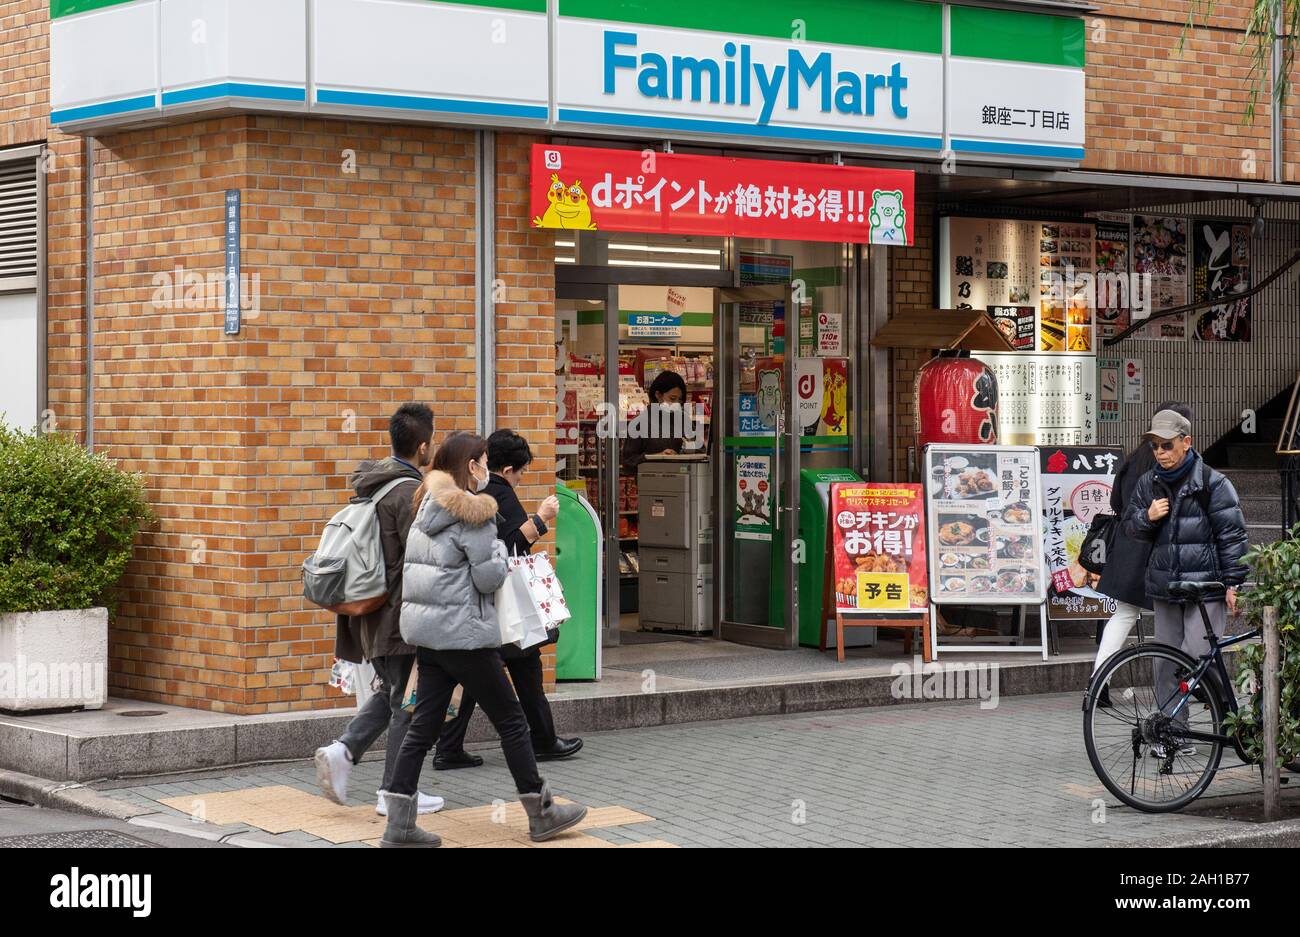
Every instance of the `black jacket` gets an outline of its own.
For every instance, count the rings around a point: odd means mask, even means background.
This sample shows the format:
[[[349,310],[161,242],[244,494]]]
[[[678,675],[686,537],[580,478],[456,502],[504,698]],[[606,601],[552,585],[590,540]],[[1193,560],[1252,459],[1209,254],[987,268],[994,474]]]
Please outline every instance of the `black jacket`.
[[[499,474],[491,473],[485,493],[491,495],[496,501],[498,506],[497,527],[497,536],[506,546],[507,554],[523,556],[531,552],[532,546],[520,529],[530,518],[511,485]]]
[[[1097,586],[1097,591],[1111,598],[1142,608],[1150,608],[1151,604],[1146,592],[1146,572],[1152,547],[1149,541],[1135,539],[1125,533],[1122,526],[1125,512],[1141,477],[1135,469],[1132,460],[1126,459],[1120,466],[1113,480],[1110,504],[1117,526],[1100,580]]]
[[[381,460],[362,462],[349,480],[358,497],[367,497],[392,480],[400,477],[409,478],[411,482],[397,485],[378,503],[376,509],[379,522],[389,595],[384,605],[365,616],[337,616],[336,658],[356,662],[389,656],[415,653],[415,649],[402,641],[399,628],[402,599],[401,583],[408,533],[415,515],[412,502],[415,490],[423,478],[418,471],[390,457]]]
[[[1237,586],[1245,581],[1249,569],[1240,561],[1248,548],[1247,532],[1238,497],[1230,481],[1218,471],[1210,470],[1208,482],[1208,498],[1197,494],[1203,490],[1201,456],[1197,452],[1194,464],[1170,502],[1170,513],[1159,522],[1150,522],[1147,512],[1153,500],[1169,496],[1168,487],[1156,477],[1154,470],[1144,474],[1137,484],[1124,518],[1124,531],[1135,539],[1150,542],[1153,546],[1147,568],[1146,587],[1148,595],[1155,599],[1169,600],[1168,584],[1173,581],[1221,581],[1227,586]]]

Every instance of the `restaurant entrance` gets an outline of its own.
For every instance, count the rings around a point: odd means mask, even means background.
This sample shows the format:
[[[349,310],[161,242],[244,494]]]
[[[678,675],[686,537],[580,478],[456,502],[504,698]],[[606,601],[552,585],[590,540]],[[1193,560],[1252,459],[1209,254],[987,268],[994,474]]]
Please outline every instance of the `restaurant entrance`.
[[[583,492],[601,517],[605,547],[602,639],[605,646],[704,635],[749,645],[790,649],[800,644],[800,600],[820,604],[822,595],[801,596],[799,571],[808,552],[820,564],[825,545],[800,543],[800,473],[809,466],[850,468],[856,447],[852,382],[857,376],[847,334],[858,250],[844,245],[745,239],[565,232],[556,236],[557,474],[559,482]],[[824,349],[842,355],[816,355],[818,339]]]

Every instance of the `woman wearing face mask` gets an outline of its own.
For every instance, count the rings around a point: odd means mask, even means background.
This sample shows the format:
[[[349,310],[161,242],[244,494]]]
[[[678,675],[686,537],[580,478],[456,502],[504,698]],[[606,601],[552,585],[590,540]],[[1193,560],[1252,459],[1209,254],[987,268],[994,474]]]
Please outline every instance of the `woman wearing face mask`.
[[[487,459],[492,474],[486,491],[498,504],[497,534],[512,555],[528,555],[558,514],[559,502],[555,495],[545,497],[534,514],[528,514],[515,491],[534,458],[525,438],[509,429],[499,429],[489,437]],[[523,649],[508,644],[501,647],[501,654],[529,724],[535,757],[540,761],[566,758],[579,751],[584,743],[580,738],[561,738],[557,736],[552,713],[543,688],[541,645]],[[458,714],[443,726],[437,745],[434,760],[435,771],[477,767],[483,763],[482,758],[464,750],[463,745],[475,704],[473,697],[467,690],[462,696]],[[551,642],[559,636],[553,631]]]
[[[586,807],[555,804],[538,771],[525,716],[505,673],[499,651],[501,642],[493,596],[507,576],[506,549],[496,535],[497,504],[491,496],[481,493],[488,485],[487,441],[474,434],[454,433],[438,449],[432,469],[415,493],[416,515],[409,534],[403,574],[404,587],[400,629],[404,641],[417,648],[418,678],[415,711],[397,758],[387,798],[389,823],[380,844],[385,847],[431,847],[441,845],[439,836],[417,828],[415,796],[422,764],[442,725],[455,685],[460,684],[475,698],[500,736],[501,746],[529,822],[530,839],[544,841],[582,821]]]
[[[648,415],[651,429],[657,428],[660,420],[670,415],[660,410],[683,407],[687,392],[686,384],[679,374],[665,370],[658,375],[647,390],[652,407]],[[637,467],[648,455],[661,454],[677,454],[682,452],[684,443],[683,438],[634,438],[630,436],[622,443],[621,466],[625,472],[635,475]]]

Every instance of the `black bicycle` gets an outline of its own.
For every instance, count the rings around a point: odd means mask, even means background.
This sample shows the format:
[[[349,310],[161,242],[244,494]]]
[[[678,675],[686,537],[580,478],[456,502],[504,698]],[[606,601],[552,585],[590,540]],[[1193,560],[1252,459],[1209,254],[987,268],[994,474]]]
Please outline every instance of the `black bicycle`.
[[[1208,788],[1219,766],[1224,746],[1229,745],[1244,762],[1249,762],[1237,736],[1223,732],[1223,716],[1239,709],[1222,656],[1222,650],[1260,637],[1260,630],[1221,638],[1214,634],[1204,600],[1223,597],[1226,590],[1221,582],[1174,582],[1169,585],[1170,599],[1183,607],[1192,601],[1198,606],[1211,649],[1197,660],[1177,647],[1155,643],[1140,644],[1110,657],[1093,677],[1084,701],[1084,734],[1088,756],[1099,779],[1122,803],[1146,812],[1174,812],[1192,802]]]

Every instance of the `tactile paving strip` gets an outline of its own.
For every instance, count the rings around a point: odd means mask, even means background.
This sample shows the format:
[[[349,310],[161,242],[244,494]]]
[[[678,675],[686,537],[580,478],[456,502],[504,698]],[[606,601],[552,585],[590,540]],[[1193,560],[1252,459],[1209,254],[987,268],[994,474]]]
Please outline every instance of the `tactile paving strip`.
[[[299,830],[333,843],[362,841],[377,846],[388,821],[375,813],[373,805],[342,807],[318,795],[287,786],[271,786],[200,795],[188,795],[159,802],[217,825],[244,824],[275,834]],[[582,823],[547,843],[537,844],[529,841],[527,817],[518,801],[504,804],[448,810],[418,817],[418,826],[442,836],[444,847],[487,847],[627,848],[584,834],[585,830],[623,826],[652,821],[652,817],[621,807],[591,808]],[[636,846],[672,848],[671,844],[653,840]]]

